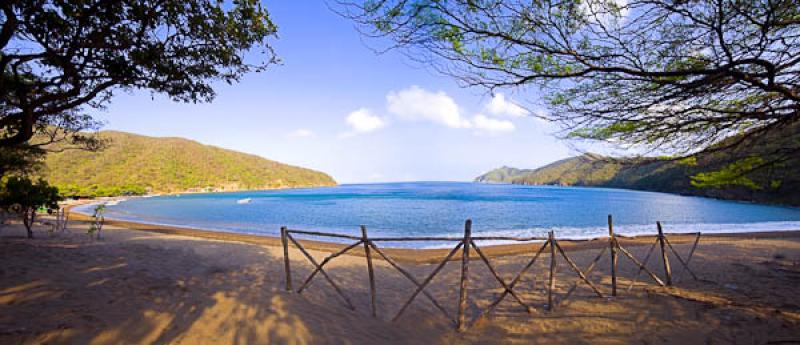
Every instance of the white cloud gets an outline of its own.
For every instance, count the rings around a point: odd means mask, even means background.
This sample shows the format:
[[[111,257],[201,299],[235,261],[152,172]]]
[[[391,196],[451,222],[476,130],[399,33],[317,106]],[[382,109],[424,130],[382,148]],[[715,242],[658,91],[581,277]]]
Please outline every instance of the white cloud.
[[[477,115],[473,117],[473,122],[475,129],[482,130],[492,132],[509,132],[515,130],[515,125],[511,121],[495,119],[487,117],[481,114],[477,114]]]
[[[499,116],[503,116],[520,117],[528,115],[530,113],[527,110],[513,102],[509,98],[508,101],[502,93],[498,93],[493,96],[491,101],[487,104],[485,108],[487,112],[493,115]]]
[[[413,121],[429,121],[449,127],[454,128],[470,128],[472,124],[467,120],[462,118],[458,106],[454,100],[444,92],[440,91],[435,93],[423,89],[417,86],[413,86],[399,91],[392,91],[388,93],[386,97],[387,103],[387,110],[401,119]]]
[[[300,128],[302,129],[297,129],[290,132],[286,134],[286,137],[291,138],[303,138],[314,137],[315,133],[313,131],[306,129],[304,129]]]
[[[580,8],[586,18],[590,23],[602,25],[602,26],[607,28],[623,22],[629,13],[628,0],[587,0],[580,3]]]
[[[506,119],[499,119],[484,114],[489,114],[494,116],[523,117],[531,113],[499,93],[495,95],[489,103],[485,105],[485,113],[479,113],[469,119],[462,116],[461,110],[455,100],[442,91],[432,92],[415,85],[398,91],[389,91],[386,96],[386,107],[388,112],[400,120],[409,121],[423,121],[459,129],[475,129],[477,133],[498,133],[515,131],[516,127],[514,123]],[[370,132],[385,127],[387,123],[387,119],[373,114],[369,109],[361,108],[347,115],[346,122],[353,130],[339,134],[340,138],[351,137],[359,133]]]
[[[386,121],[382,118],[371,113],[371,111],[365,108],[361,108],[353,112],[352,112],[346,117],[345,121],[354,131],[363,133],[377,130],[386,126]]]

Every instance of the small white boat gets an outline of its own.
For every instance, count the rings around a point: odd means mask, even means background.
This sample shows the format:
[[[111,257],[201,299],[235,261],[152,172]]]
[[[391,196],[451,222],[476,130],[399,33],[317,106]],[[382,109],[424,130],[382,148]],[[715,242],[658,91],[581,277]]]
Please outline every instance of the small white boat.
[[[250,198],[247,198],[243,199],[237,200],[237,204],[248,204],[253,200]]]

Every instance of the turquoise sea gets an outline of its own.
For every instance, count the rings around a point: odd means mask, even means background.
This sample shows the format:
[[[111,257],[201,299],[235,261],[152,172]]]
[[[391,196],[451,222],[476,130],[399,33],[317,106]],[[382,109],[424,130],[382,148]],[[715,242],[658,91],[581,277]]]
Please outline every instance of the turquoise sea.
[[[457,236],[462,233],[465,219],[472,218],[474,234],[490,236],[538,236],[554,229],[559,238],[589,238],[607,235],[607,214],[613,214],[617,232],[630,235],[655,233],[655,221],[661,221],[668,232],[746,232],[800,229],[800,208],[771,206],[650,192],[600,188],[529,186],[451,182],[415,182],[409,183],[357,184],[320,188],[223,193],[193,194],[131,198],[107,208],[106,218],[213,230],[276,236],[281,226],[297,229],[359,234],[359,225],[366,225],[372,236]],[[77,211],[89,213],[91,206],[82,206]],[[429,244],[405,244],[405,246],[425,246]],[[236,202],[247,198],[252,200],[248,203]]]

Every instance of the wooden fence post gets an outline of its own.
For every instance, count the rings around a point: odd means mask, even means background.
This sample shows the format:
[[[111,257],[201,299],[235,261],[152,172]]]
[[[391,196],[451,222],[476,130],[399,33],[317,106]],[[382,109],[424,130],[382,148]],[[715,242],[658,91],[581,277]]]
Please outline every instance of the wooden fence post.
[[[658,236],[662,257],[666,278],[666,285],[671,287],[672,283],[672,276],[668,256],[665,245],[663,230],[660,222],[657,222]]]
[[[554,236],[554,232],[550,231],[548,235],[549,238],[551,259],[550,262],[550,270],[548,292],[548,310],[552,311],[554,308],[554,304],[553,291],[555,287],[555,280],[556,258],[556,249]]]
[[[613,225],[613,219],[611,214],[609,213],[608,218],[609,245],[611,256],[611,272],[612,292],[612,296],[617,296],[617,276],[618,254],[616,248],[616,239],[614,234]]]
[[[467,219],[465,223],[464,236],[462,250],[462,262],[461,273],[460,288],[459,303],[457,321],[457,328],[459,332],[466,330],[466,319],[465,312],[467,304],[468,269],[469,263],[469,256],[471,237],[471,229],[472,223],[471,219]]]
[[[369,278],[371,299],[371,308],[372,316],[375,317],[377,316],[376,307],[376,288],[375,283],[373,266],[372,262],[370,249],[366,226],[362,225],[361,224],[362,240],[364,247],[367,264]]]
[[[68,228],[69,216],[70,213],[65,208],[64,212],[63,229],[63,231],[69,232],[71,233]]]
[[[288,293],[293,291],[291,277],[290,265],[287,234],[287,229],[285,226],[281,228],[281,239],[283,247],[283,251],[285,271],[285,289]]]

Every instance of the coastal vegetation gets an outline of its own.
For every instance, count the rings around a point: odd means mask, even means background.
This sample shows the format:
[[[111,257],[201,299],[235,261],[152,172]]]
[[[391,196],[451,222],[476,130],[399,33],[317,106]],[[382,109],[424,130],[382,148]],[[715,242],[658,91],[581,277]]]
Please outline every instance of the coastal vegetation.
[[[475,182],[492,183],[506,183],[528,185],[547,185],[601,187],[621,188],[663,192],[767,203],[774,203],[800,206],[800,198],[796,192],[800,186],[800,179],[794,177],[784,180],[773,180],[755,188],[751,187],[754,182],[749,178],[739,185],[730,185],[707,188],[698,187],[699,181],[690,177],[695,173],[706,170],[695,165],[652,159],[616,159],[591,153],[586,153],[579,156],[568,158],[534,169],[520,169],[503,166],[476,177]]]
[[[37,212],[40,208],[44,208],[48,210],[58,209],[58,202],[62,200],[61,196],[58,189],[49,185],[44,179],[39,179],[35,182],[26,177],[13,176],[3,180],[0,186],[0,210],[18,215],[22,220],[26,230],[28,238],[33,238],[33,234],[32,227],[36,219]]]
[[[325,173],[272,161],[261,157],[201,144],[197,142],[180,138],[156,138],[115,131],[101,131],[98,136],[107,143],[102,151],[70,150],[59,150],[57,146],[51,148],[54,152],[49,153],[45,159],[41,175],[60,189],[64,195],[89,197],[123,195],[138,195],[148,193],[162,193],[196,191],[226,191],[336,185],[335,181]]]

